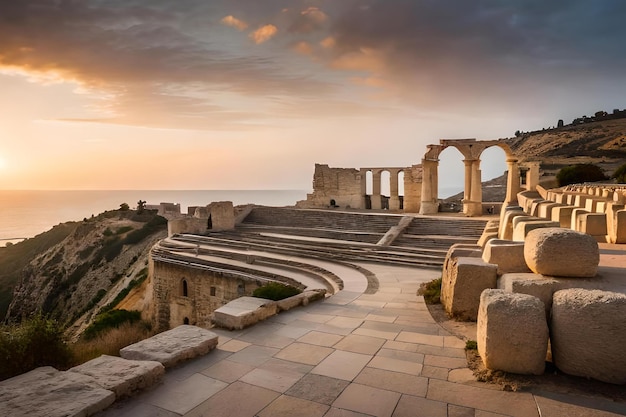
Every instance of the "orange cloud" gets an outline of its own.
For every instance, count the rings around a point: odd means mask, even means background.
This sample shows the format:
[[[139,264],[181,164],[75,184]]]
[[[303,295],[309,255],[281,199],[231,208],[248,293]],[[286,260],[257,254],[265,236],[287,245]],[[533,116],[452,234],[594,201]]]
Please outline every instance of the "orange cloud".
[[[269,40],[276,35],[278,31],[277,27],[271,24],[268,24],[261,27],[254,32],[250,33],[249,37],[257,44],[263,43]]]
[[[333,48],[336,44],[336,43],[335,39],[331,36],[327,37],[321,41],[320,40],[320,45],[325,48],[328,49]]]
[[[302,42],[298,42],[294,47],[294,50],[299,53],[303,55],[312,55],[313,51],[312,47],[309,43],[305,41],[300,41]]]
[[[233,27],[240,31],[241,31],[245,30],[248,26],[248,24],[242,20],[238,19],[231,15],[229,15],[221,19],[221,23],[222,23],[227,26]]]

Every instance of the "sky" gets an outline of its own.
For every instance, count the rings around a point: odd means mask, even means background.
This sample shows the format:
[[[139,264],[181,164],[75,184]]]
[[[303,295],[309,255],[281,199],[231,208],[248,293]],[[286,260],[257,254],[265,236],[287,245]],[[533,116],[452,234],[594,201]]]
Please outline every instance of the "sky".
[[[427,146],[442,139],[498,139],[512,136],[516,130],[536,130],[601,110],[626,109],[626,2],[619,0],[259,0],[0,0],[0,189],[310,189],[315,162],[337,167],[402,167],[420,163]],[[451,149],[442,152],[442,181],[463,183],[461,155]],[[499,175],[505,168],[503,152],[482,161],[483,179]]]

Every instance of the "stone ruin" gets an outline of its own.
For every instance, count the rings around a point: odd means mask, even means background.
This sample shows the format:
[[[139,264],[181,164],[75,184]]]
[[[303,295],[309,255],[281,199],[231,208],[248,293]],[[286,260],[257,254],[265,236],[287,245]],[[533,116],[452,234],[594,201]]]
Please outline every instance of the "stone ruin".
[[[484,213],[480,164],[483,151],[490,147],[497,146],[505,152],[508,172],[507,181],[507,190],[504,205],[510,205],[515,201],[516,195],[522,188],[533,193],[539,182],[539,162],[528,161],[524,163],[518,163],[518,159],[507,144],[503,140],[449,139],[441,139],[438,144],[428,145],[421,164],[406,167],[346,168],[332,168],[324,164],[316,164],[313,180],[313,192],[307,195],[307,199],[297,203],[297,208],[325,208],[384,209],[424,214],[436,214],[440,207],[438,190],[439,168],[439,155],[447,148],[454,147],[463,155],[465,168],[464,181],[463,213],[468,216],[478,216]],[[386,171],[389,175],[389,186],[390,196],[382,196],[381,191],[381,178]],[[367,174],[372,175],[372,194],[367,194]],[[403,173],[404,196],[399,195],[399,175]],[[525,179],[522,186],[522,173]]]
[[[568,186],[558,190],[523,191],[518,194],[519,206],[509,206],[501,214],[500,219],[488,222],[477,245],[454,245],[448,252],[443,268],[441,300],[447,314],[461,320],[476,321],[478,350],[487,369],[523,374],[543,374],[547,356],[561,372],[616,384],[626,384],[626,356],[622,353],[626,341],[626,284],[622,269],[600,267],[600,251],[598,242],[623,243],[626,212],[624,208],[625,190],[623,186],[599,187],[588,186]]]

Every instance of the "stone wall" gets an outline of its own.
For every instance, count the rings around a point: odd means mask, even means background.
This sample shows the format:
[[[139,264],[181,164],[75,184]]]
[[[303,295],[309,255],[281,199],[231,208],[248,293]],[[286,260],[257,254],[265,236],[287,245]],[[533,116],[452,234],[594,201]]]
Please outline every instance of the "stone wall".
[[[307,200],[298,202],[296,206],[301,208],[328,207],[331,205],[331,200],[334,200],[335,204],[340,207],[362,208],[362,202],[361,175],[358,169],[350,168],[332,168],[325,164],[315,164],[315,168],[313,180],[313,193],[307,195]]]
[[[418,213],[420,209],[422,188],[422,164],[412,165],[410,169],[405,170],[404,181],[404,212],[411,213]]]
[[[154,289],[155,321],[158,330],[166,330],[182,324],[189,324],[204,327],[210,327],[212,312],[228,302],[243,296],[248,296],[264,282],[251,279],[246,279],[232,274],[219,272],[151,259],[150,266]]]

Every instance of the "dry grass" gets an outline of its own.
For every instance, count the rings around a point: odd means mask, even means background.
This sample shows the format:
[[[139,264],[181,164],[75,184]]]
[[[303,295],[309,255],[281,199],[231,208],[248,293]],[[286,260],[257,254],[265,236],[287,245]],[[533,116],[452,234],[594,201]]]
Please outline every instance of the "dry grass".
[[[119,356],[120,349],[129,345],[148,338],[156,333],[144,322],[137,322],[133,323],[125,323],[116,328],[101,333],[89,341],[80,340],[72,345],[71,347],[76,365],[86,362],[103,354],[114,356]]]

